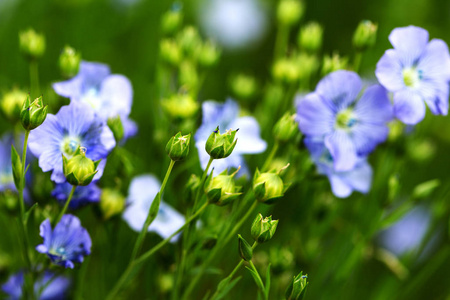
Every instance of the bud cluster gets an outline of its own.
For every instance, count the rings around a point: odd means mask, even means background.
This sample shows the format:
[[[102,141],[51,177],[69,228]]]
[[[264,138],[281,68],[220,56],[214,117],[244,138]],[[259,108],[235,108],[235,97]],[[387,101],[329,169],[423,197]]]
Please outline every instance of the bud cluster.
[[[216,130],[213,131],[207,140],[205,146],[206,151],[212,158],[216,159],[220,159],[228,157],[231,154],[235,147],[238,139],[235,139],[236,134],[239,129],[234,130],[230,129],[225,132],[226,133],[221,134],[219,130],[219,126],[217,126]]]

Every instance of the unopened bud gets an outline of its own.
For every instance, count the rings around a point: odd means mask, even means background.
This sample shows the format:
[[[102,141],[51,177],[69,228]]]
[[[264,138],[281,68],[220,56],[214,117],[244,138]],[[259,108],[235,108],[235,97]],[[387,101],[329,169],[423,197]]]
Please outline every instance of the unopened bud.
[[[113,133],[114,137],[116,141],[117,142],[121,141],[124,135],[124,129],[120,116],[118,115],[119,116],[109,118],[107,121],[107,124]]]
[[[44,54],[46,46],[45,39],[44,35],[36,33],[33,29],[29,29],[19,33],[19,39],[20,49],[24,55],[31,59],[35,59],[40,57]]]
[[[101,160],[95,161],[95,162],[85,156],[86,149],[82,147],[78,147],[72,158],[68,159],[62,154],[63,162],[63,171],[66,178],[69,183],[76,186],[80,185],[85,186],[91,182],[98,171],[97,168]]]
[[[334,72],[338,70],[343,70],[347,68],[348,61],[348,57],[340,57],[339,54],[335,53],[331,56],[327,56],[329,55],[324,56],[322,68],[322,76],[324,76],[330,73]]]
[[[181,9],[181,7],[174,7],[173,9],[167,12],[162,16],[161,25],[161,26],[163,33],[168,34],[172,34],[177,31],[180,27],[182,23],[183,19],[183,15]]]
[[[258,214],[254,220],[252,224],[251,230],[251,234],[254,240],[260,243],[266,242],[270,240],[273,236],[274,235],[279,221],[277,220],[272,220],[271,216],[265,218],[260,214]]]
[[[296,121],[296,115],[291,115],[288,111],[275,125],[273,131],[274,136],[278,141],[283,142],[287,142],[293,138],[295,137],[295,136],[299,131],[298,127],[298,123]]]
[[[207,42],[202,44],[199,48],[197,55],[198,55],[197,59],[200,65],[204,66],[205,67],[209,67],[214,65],[219,61],[220,55],[220,51],[216,45],[211,41],[207,41]]]
[[[42,124],[45,120],[47,115],[48,106],[43,104],[42,96],[36,99],[30,103],[30,99],[29,94],[23,103],[22,108],[20,113],[20,117],[22,125],[25,130],[32,130],[36,128]]]
[[[63,51],[60,55],[59,60],[59,67],[63,76],[67,78],[69,78],[73,77],[78,73],[81,60],[81,54],[78,52],[73,48],[69,46],[65,46]]]
[[[234,94],[240,99],[246,100],[254,96],[256,92],[257,88],[257,84],[256,79],[252,76],[247,75],[242,73],[236,75],[231,78],[230,83],[231,89],[233,93]]]
[[[26,92],[15,87],[14,89],[4,94],[0,104],[3,113],[8,119],[12,121],[16,121],[19,119],[22,106],[25,100],[28,96]]]
[[[300,30],[298,38],[298,43],[301,49],[311,53],[317,52],[321,47],[322,45],[323,29],[320,24],[315,22],[311,22],[306,25]]]
[[[278,21],[282,24],[289,26],[291,26],[295,24],[300,20],[303,15],[304,11],[304,6],[302,1],[296,0],[281,0],[278,5],[277,11],[277,15]]]
[[[171,159],[171,160],[175,161],[179,161],[185,159],[189,153],[189,147],[191,134],[185,135],[183,136],[180,131],[177,134],[170,139],[165,148],[166,152]]]
[[[299,272],[301,273],[294,277],[291,283],[288,287],[286,291],[285,296],[286,300],[300,300],[304,299],[308,283],[307,278],[308,280],[308,276],[301,274],[304,272]]]
[[[197,111],[199,107],[199,105],[190,94],[178,94],[174,95],[167,99],[163,99],[161,102],[163,108],[170,116],[174,118],[185,119],[192,117]]]
[[[172,39],[162,39],[160,43],[160,54],[162,59],[166,62],[171,65],[177,66],[181,61],[182,57],[182,53],[180,48],[178,44]]]
[[[227,205],[239,197],[242,193],[239,192],[240,188],[235,185],[234,175],[239,171],[239,169],[231,175],[228,175],[226,170],[217,176],[214,177],[213,170],[210,175],[205,182],[205,192],[209,203],[215,204],[221,206]]]
[[[238,235],[238,250],[241,257],[243,259],[246,261],[250,261],[252,258],[253,254],[253,250],[252,248],[244,238],[239,234]]]
[[[360,22],[353,36],[353,45],[357,51],[364,51],[374,45],[376,41],[377,28],[377,24],[375,24],[368,20],[365,20]]]
[[[115,215],[120,214],[125,208],[126,199],[119,191],[115,189],[105,188],[102,192],[100,199],[100,208],[102,212],[104,219],[108,219]]]
[[[287,186],[284,185],[283,181],[278,173],[265,172],[261,174],[257,168],[253,181],[253,187],[255,198],[259,201],[267,204],[271,204],[280,198],[284,196]]]
[[[234,130],[228,129],[225,133],[221,134],[219,130],[219,125],[210,135],[206,142],[205,149],[210,156],[215,159],[220,159],[228,157],[231,154],[235,147],[238,139],[235,139],[236,134],[239,129]]]

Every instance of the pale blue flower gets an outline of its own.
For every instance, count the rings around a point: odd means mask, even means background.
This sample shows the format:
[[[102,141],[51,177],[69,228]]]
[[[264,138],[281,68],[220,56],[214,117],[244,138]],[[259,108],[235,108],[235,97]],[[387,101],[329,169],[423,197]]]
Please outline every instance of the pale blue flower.
[[[308,94],[298,102],[297,115],[300,129],[304,135],[322,140],[332,156],[335,170],[341,172],[353,170],[358,161],[360,156],[366,156],[379,144],[386,140],[389,130],[386,123],[391,120],[393,116],[392,108],[386,91],[381,85],[374,85],[366,88],[359,99],[358,96],[361,92],[362,84],[361,80],[357,74],[353,72],[340,70],[332,73],[323,78],[317,85],[315,92]]]
[[[67,81],[52,84],[55,92],[60,95],[71,99],[71,101],[87,103],[101,120],[105,121],[109,118],[119,116],[124,124],[124,140],[136,134],[137,128],[134,122],[128,119],[131,111],[133,92],[130,81],[125,76],[116,74],[111,74],[109,67],[105,64],[81,61],[79,73],[73,78]]]
[[[160,182],[152,175],[141,175],[133,179],[129,188],[129,194],[127,200],[127,207],[123,214],[123,218],[133,230],[139,232],[141,231],[149,212],[149,209],[156,195],[159,191],[161,186]],[[169,205],[161,200],[159,211],[155,219],[148,229],[148,231],[152,231],[158,233],[163,238],[167,238],[185,224],[185,217]]]
[[[365,157],[358,157],[354,167],[352,170],[339,172],[335,170],[332,157],[330,152],[321,141],[315,141],[311,138],[305,138],[305,144],[310,152],[312,159],[316,165],[319,174],[322,174],[327,176],[329,180],[333,194],[338,197],[343,198],[350,196],[354,190],[363,193],[368,193],[370,189],[372,180],[372,169]]]
[[[425,102],[433,114],[447,115],[449,104],[450,58],[449,51],[446,43],[439,39],[429,40],[428,32],[423,28],[411,26],[394,29],[388,37],[394,48],[387,50],[378,63],[375,73],[380,83],[393,94],[395,116],[405,124],[417,124],[425,117]]]
[[[212,132],[219,126],[221,132],[230,129],[240,129],[236,135],[237,143],[231,155],[227,158],[214,160],[209,170],[213,168],[216,175],[228,168],[234,168],[243,167],[240,173],[244,174],[248,172],[243,156],[246,154],[257,154],[265,151],[267,145],[265,141],[261,139],[259,125],[255,118],[249,116],[239,117],[239,105],[234,101],[229,99],[224,103],[220,103],[212,101],[205,101],[202,105],[202,124],[197,131],[195,135],[196,146],[198,150],[201,166],[204,170],[210,158],[209,154],[205,150],[206,141]]]
[[[116,144],[113,134],[107,125],[96,117],[93,110],[89,108],[88,104],[73,101],[70,105],[62,107],[56,115],[48,114],[46,119],[42,125],[30,132],[29,141],[29,148],[34,155],[39,158],[39,165],[44,172],[53,170],[51,179],[57,183],[62,183],[66,181],[65,177],[63,173],[62,158],[63,153],[67,158],[71,158],[74,153],[79,146],[87,149],[86,156],[94,161],[103,159],[98,167],[98,172],[93,180],[97,180],[102,176],[107,156]]]

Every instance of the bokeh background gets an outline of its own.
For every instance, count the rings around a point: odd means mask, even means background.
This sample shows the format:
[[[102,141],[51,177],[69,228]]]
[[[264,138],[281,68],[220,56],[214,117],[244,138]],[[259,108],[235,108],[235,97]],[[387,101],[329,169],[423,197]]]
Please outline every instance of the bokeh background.
[[[405,128],[406,137],[383,145],[370,159],[375,173],[373,191],[367,196],[355,195],[347,199],[332,198],[326,178],[317,178],[295,185],[270,212],[280,221],[277,235],[269,244],[261,246],[255,255],[256,264],[264,269],[270,260],[273,268],[273,299],[280,299],[291,277],[302,270],[308,274],[310,282],[307,299],[450,299],[450,286],[448,282],[450,266],[450,249],[448,229],[450,122],[447,117],[433,117],[428,112],[426,120],[414,128]],[[172,128],[161,130],[157,123],[161,97],[157,77],[157,66],[159,61],[160,21],[162,14],[173,7],[173,1],[134,0],[0,0],[0,92],[4,93],[15,85],[27,89],[29,82],[28,64],[19,51],[18,32],[31,27],[46,35],[47,49],[39,64],[41,90],[51,104],[50,111],[54,114],[69,99],[58,99],[51,89],[51,83],[61,80],[57,63],[59,55],[66,43],[80,51],[84,60],[107,63],[113,72],[127,76],[133,84],[134,100],[131,116],[139,125],[139,134],[125,145],[132,158],[135,174],[152,173],[162,179],[168,164],[163,145],[178,129]],[[196,26],[202,35],[217,40],[222,48],[220,63],[209,71],[199,95],[199,101],[213,99],[221,102],[231,95],[228,78],[237,72],[246,72],[256,77],[262,91],[270,76],[276,31],[275,8],[278,1],[236,0],[179,1],[185,15],[184,23]],[[353,53],[351,41],[354,30],[361,20],[368,19],[378,24],[377,44],[364,55],[360,73],[369,80],[375,80],[374,71],[376,63],[386,49],[391,47],[387,38],[393,28],[412,24],[428,29],[431,38],[438,37],[450,43],[450,1],[440,0],[357,1],[353,0],[304,0],[306,11],[300,26],[309,21],[318,21],[324,28],[323,54],[337,53],[351,57]],[[93,253],[88,267],[75,270],[71,276],[84,280],[83,299],[102,299],[126,265],[135,235],[120,219],[102,223],[95,208],[86,208],[79,212],[94,241]],[[123,298],[167,299],[171,288],[176,247],[170,246],[163,249],[146,267],[142,275]],[[8,274],[20,264],[20,258],[13,255],[19,245],[14,232],[8,225],[12,218],[3,210],[0,214],[0,281],[4,282]],[[196,159],[176,166],[181,169],[167,187],[165,199],[181,211],[185,211],[181,198],[184,185],[190,173],[202,174]],[[212,275],[204,278],[193,299],[200,299],[206,290],[215,287],[217,283],[239,259],[234,241],[229,247],[229,253],[208,270]],[[255,299],[256,289],[250,275],[241,270],[244,277],[231,294],[230,298]],[[384,236],[377,225],[386,213],[400,207],[401,211],[396,218],[407,216]],[[419,184],[436,178],[440,185],[430,194],[413,196]],[[390,190],[389,179],[393,174],[399,179],[400,187],[394,201],[387,202]],[[259,100],[257,96],[254,101],[240,104],[251,114]],[[5,132],[12,129],[5,119],[0,119],[0,131]],[[263,161],[264,154],[250,160],[253,168]],[[146,244],[150,246],[161,239],[152,234]],[[250,223],[240,230],[248,237]],[[226,7],[224,3],[239,5],[237,9]],[[415,248],[408,245],[418,245],[424,236],[426,242]],[[290,39],[295,43],[297,28]],[[36,229],[35,245],[39,243]],[[192,156],[197,155],[192,146]],[[387,254],[380,249],[391,250]]]

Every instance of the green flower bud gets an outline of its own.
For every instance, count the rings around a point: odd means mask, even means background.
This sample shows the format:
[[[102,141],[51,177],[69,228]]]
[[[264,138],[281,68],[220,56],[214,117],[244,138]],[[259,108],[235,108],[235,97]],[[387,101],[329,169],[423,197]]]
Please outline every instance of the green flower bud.
[[[300,20],[303,15],[304,11],[304,7],[303,2],[302,2],[298,0],[281,0],[278,5],[277,12],[277,18],[280,23],[289,26],[291,26],[295,24]]]
[[[241,257],[243,259],[246,261],[250,261],[252,258],[253,254],[253,250],[252,248],[244,238],[239,234],[238,235],[238,250]]]
[[[98,171],[97,168],[100,160],[94,162],[90,159],[85,156],[86,148],[82,147],[78,147],[72,158],[68,159],[62,154],[63,162],[63,171],[66,178],[69,183],[76,186],[80,185],[85,186],[89,184],[93,179],[95,175]]]
[[[180,64],[179,82],[181,85],[187,87],[188,90],[195,90],[197,89],[199,84],[199,80],[197,70],[195,66],[192,62],[188,61],[185,61]]]
[[[287,142],[293,138],[295,137],[295,136],[299,131],[298,127],[298,123],[296,121],[296,115],[291,115],[288,111],[275,125],[273,129],[274,138],[281,142]]]
[[[251,232],[253,239],[259,243],[263,243],[268,241],[274,236],[279,221],[277,220],[272,220],[272,217],[270,216],[263,219],[263,216],[260,214],[258,214],[252,223]]]
[[[340,57],[339,54],[335,53],[331,56],[327,56],[329,55],[324,56],[322,68],[322,76],[324,76],[335,71],[339,70],[343,70],[347,68],[348,61],[348,57]]]
[[[186,119],[192,117],[197,111],[199,107],[198,103],[190,95],[186,94],[178,94],[170,97],[170,98],[162,100],[161,104],[163,108],[167,114],[174,118]]]
[[[116,142],[118,142],[122,139],[124,135],[124,131],[123,124],[122,124],[120,116],[118,115],[119,116],[109,118],[107,121],[107,124],[113,133]]]
[[[66,45],[63,50],[59,57],[59,67],[63,76],[67,78],[69,78],[73,77],[78,73],[81,60],[81,54],[71,47]]]
[[[193,56],[199,48],[202,42],[199,34],[196,28],[192,26],[187,26],[179,33],[177,37],[177,41],[184,53]]]
[[[182,52],[178,44],[172,39],[162,39],[160,43],[160,53],[161,57],[163,60],[171,65],[178,66],[182,59]]]
[[[298,43],[300,48],[307,51],[312,53],[317,52],[321,48],[322,42],[323,33],[323,29],[320,24],[315,22],[311,22],[306,25],[300,30],[298,38]]]
[[[289,59],[284,58],[275,62],[273,66],[272,71],[273,76],[276,80],[285,82],[290,83],[294,83],[298,81],[299,80],[300,72],[301,71],[296,61]]]
[[[394,201],[398,194],[400,189],[400,182],[398,174],[393,174],[389,177],[388,184],[388,200],[390,203]]]
[[[368,20],[365,20],[360,22],[353,36],[353,45],[357,51],[361,52],[371,47],[375,44],[377,31],[377,24],[375,24]]]
[[[30,104],[30,98],[28,94],[23,104],[20,114],[21,123],[25,130],[32,130],[36,128],[42,124],[46,118],[47,114],[48,106],[43,104],[42,96],[36,99]]]
[[[303,275],[301,271],[297,276],[294,277],[291,283],[288,287],[286,291],[285,296],[286,300],[302,300],[305,296],[308,283],[307,280],[307,275]]]
[[[176,10],[171,10],[167,12],[162,16],[161,23],[161,28],[163,33],[166,34],[172,34],[178,30],[182,23],[183,19],[183,15],[181,9],[174,9]]]
[[[425,140],[413,140],[407,143],[407,145],[406,149],[409,157],[413,160],[419,162],[424,162],[434,157],[437,149],[436,145],[432,141],[428,139],[423,139]]]
[[[217,159],[226,158],[231,154],[235,147],[237,142],[237,138],[235,141],[235,135],[239,129],[235,130],[230,130],[232,129],[227,130],[224,134],[220,134],[219,126],[217,126],[216,130],[212,132],[206,142],[205,149],[206,151],[212,158]]]
[[[219,60],[221,53],[217,46],[211,41],[207,41],[207,42],[202,44],[199,48],[198,52],[197,53],[197,59],[200,65],[204,66],[205,67],[210,67],[216,64]]]
[[[284,196],[285,191],[287,190],[287,186],[283,182],[279,174],[283,170],[289,166],[289,164],[281,169],[276,173],[269,173],[271,172],[261,173],[257,168],[253,181],[253,187],[255,198],[259,201],[267,204],[271,204],[280,198]]]
[[[226,170],[217,176],[213,178],[213,170],[210,175],[205,182],[205,192],[209,203],[215,204],[219,206],[223,206],[228,204],[232,201],[238,198],[242,193],[239,192],[241,187],[237,187],[235,184],[234,175],[238,172],[240,168],[231,175],[227,175],[227,170]]]
[[[419,184],[414,188],[412,194],[412,198],[417,199],[425,198],[430,196],[436,188],[438,188],[441,184],[440,180],[438,179],[434,179]]]
[[[247,75],[242,73],[236,75],[231,78],[230,82],[230,86],[233,93],[240,99],[248,99],[252,97],[256,94],[257,88],[257,83],[256,79],[252,76]]]
[[[319,62],[317,56],[312,54],[302,53],[296,57],[295,61],[299,72],[298,76],[300,80],[309,80],[310,77],[317,71],[319,66]]]
[[[185,135],[183,136],[180,131],[177,134],[170,139],[165,148],[166,152],[171,159],[171,160],[175,161],[179,161],[185,159],[189,153],[189,149],[190,141],[191,134]]]
[[[25,99],[26,99],[28,95],[25,91],[15,88],[14,89],[4,94],[0,104],[2,111],[6,118],[12,121],[16,121],[19,119],[21,110]]]
[[[44,35],[36,33],[32,28],[28,29],[19,33],[19,39],[20,49],[24,55],[31,59],[33,59],[41,57],[45,51],[46,44]]]
[[[105,188],[102,192],[100,199],[100,208],[102,213],[105,220],[110,218],[115,215],[120,214],[125,208],[126,199],[119,191],[115,189]]]

